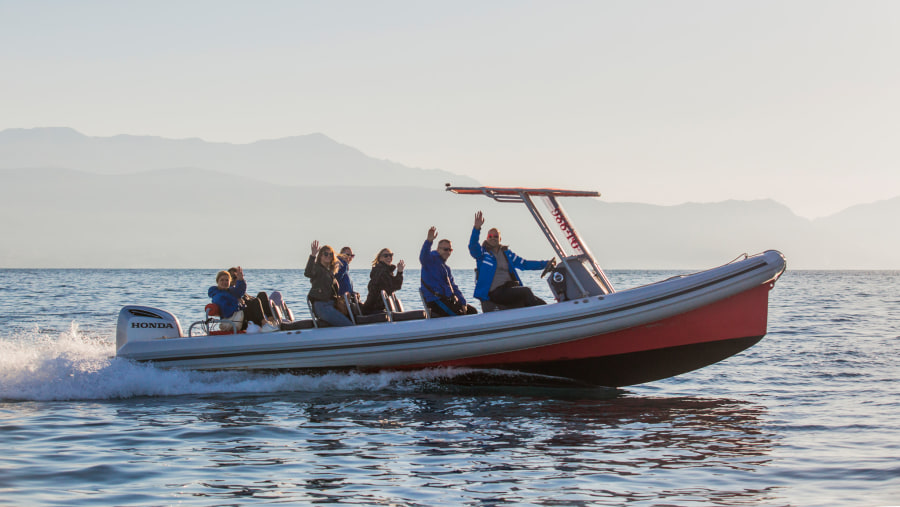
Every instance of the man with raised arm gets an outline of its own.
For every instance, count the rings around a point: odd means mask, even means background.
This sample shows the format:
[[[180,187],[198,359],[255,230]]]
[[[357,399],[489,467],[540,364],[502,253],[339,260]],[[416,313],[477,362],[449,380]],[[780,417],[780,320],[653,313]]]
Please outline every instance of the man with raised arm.
[[[451,270],[446,263],[452,252],[452,246],[450,240],[442,239],[438,242],[437,250],[431,250],[432,245],[437,236],[436,228],[432,226],[427,233],[427,237],[420,252],[421,274],[421,291],[432,316],[437,317],[457,315],[478,314],[477,309],[467,304],[463,295],[454,280]]]
[[[477,262],[477,277],[474,295],[477,299],[484,301],[488,300],[500,305],[510,308],[544,305],[546,302],[534,295],[530,288],[522,284],[517,270],[541,270],[546,268],[553,260],[532,261],[521,258],[500,242],[500,232],[495,228],[489,229],[486,241],[479,244],[481,228],[485,222],[482,212],[478,211],[475,216],[474,224],[468,247],[470,254]]]

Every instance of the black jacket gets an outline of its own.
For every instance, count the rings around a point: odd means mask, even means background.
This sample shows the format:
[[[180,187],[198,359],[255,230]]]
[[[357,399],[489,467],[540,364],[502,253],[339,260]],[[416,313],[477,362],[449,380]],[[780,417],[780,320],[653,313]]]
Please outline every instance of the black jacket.
[[[367,314],[374,313],[385,310],[381,294],[382,289],[389,295],[401,288],[403,280],[403,274],[401,271],[394,275],[395,266],[386,264],[382,262],[378,262],[372,269],[370,273],[370,280],[368,284],[368,295],[363,306],[363,312]]]
[[[315,262],[315,256],[311,255],[306,266],[304,273],[306,277],[310,278],[311,288],[307,298],[314,301],[332,301],[337,297],[338,284],[334,274],[320,264]]]

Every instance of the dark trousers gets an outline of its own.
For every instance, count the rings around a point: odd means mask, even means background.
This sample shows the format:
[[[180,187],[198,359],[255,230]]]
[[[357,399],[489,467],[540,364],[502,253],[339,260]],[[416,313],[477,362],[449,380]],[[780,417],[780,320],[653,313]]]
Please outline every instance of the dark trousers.
[[[427,302],[427,306],[429,309],[432,317],[442,317],[453,316],[458,315],[454,313],[449,315],[436,301]],[[472,306],[467,304],[466,307],[466,315],[476,314],[478,313],[477,309]]]
[[[489,297],[490,301],[503,306],[511,308],[519,308],[532,306],[545,305],[545,301],[535,296],[529,287],[519,285],[517,282],[512,282],[500,286],[489,293]]]
[[[261,292],[254,298],[249,298],[244,300],[244,314],[245,318],[243,328],[246,329],[247,323],[252,322],[261,327],[264,321],[268,318],[272,317],[271,305],[266,292]]]

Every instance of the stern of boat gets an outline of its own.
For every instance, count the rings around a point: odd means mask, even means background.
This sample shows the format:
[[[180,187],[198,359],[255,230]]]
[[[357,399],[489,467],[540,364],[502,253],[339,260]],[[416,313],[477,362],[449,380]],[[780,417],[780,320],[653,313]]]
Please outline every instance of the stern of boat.
[[[169,312],[146,306],[125,306],[120,310],[117,323],[116,338],[116,346],[117,354],[128,342],[146,341],[169,338],[183,337],[183,331],[177,318]]]

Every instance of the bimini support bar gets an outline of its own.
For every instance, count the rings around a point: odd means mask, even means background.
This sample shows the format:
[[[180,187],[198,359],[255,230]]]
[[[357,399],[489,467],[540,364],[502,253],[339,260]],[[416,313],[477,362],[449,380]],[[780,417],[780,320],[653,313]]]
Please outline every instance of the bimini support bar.
[[[580,250],[588,260],[604,291],[608,294],[615,292],[614,288],[595,258],[587,245],[574,228],[570,219],[569,219],[562,206],[553,195],[545,196],[545,201],[550,210],[551,215],[555,217],[559,225],[567,234],[567,238],[570,242],[570,246],[576,251]]]
[[[551,195],[557,197],[600,197],[600,193],[595,191],[579,191],[558,189],[544,188],[504,187],[454,187],[446,183],[446,190],[461,195],[484,195],[493,199],[499,202],[521,202],[521,194],[536,196],[544,196]]]
[[[532,201],[530,196],[523,192],[521,195],[523,201],[556,252],[562,263],[568,267],[567,254],[555,235],[551,231],[548,225]],[[587,297],[589,294],[577,276],[572,278],[581,294],[581,297]],[[571,267],[568,272],[572,272]]]
[[[531,197],[542,197],[575,252],[588,259],[602,291],[608,294],[614,292],[612,285],[586,245],[575,230],[556,198],[561,197],[600,197],[599,191],[580,191],[544,188],[498,187],[453,187],[447,183],[446,190],[461,195],[483,195],[501,203],[520,203],[525,204],[552,247],[564,264],[569,256],[549,225],[533,202]],[[580,282],[576,279],[577,288],[584,294],[588,294]]]

